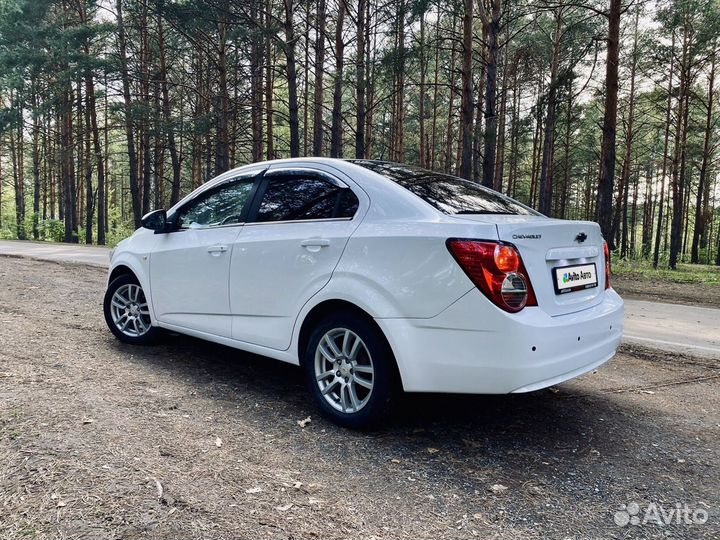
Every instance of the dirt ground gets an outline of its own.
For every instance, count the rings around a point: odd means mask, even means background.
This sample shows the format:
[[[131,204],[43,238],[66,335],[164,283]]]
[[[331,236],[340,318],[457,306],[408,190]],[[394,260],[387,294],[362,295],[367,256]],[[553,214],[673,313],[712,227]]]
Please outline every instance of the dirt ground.
[[[662,302],[720,308],[720,288],[717,284],[697,283],[676,283],[665,279],[659,280],[648,276],[630,275],[619,275],[615,274],[612,278],[612,285],[623,297]]]
[[[382,430],[361,434],[339,428],[318,417],[295,367],[185,337],[169,336],[158,346],[142,348],[119,344],[105,327],[100,310],[105,274],[97,269],[0,257],[0,538],[200,538],[523,538],[562,539],[629,538],[720,538],[720,502],[720,363],[627,348],[599,371],[555,388],[530,394],[492,397],[406,396]],[[617,525],[613,519],[621,504],[654,503],[672,510],[677,502],[710,513],[706,524]],[[303,429],[297,422],[310,416],[311,420]]]

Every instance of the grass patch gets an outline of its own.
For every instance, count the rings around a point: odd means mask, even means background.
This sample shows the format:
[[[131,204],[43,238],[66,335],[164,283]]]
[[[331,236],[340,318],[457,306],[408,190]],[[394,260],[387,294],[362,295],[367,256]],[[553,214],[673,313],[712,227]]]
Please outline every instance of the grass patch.
[[[720,286],[720,266],[679,263],[676,270],[661,267],[655,270],[650,261],[636,260],[613,260],[613,274],[622,277],[630,277],[650,281],[661,281],[677,283],[701,283]]]

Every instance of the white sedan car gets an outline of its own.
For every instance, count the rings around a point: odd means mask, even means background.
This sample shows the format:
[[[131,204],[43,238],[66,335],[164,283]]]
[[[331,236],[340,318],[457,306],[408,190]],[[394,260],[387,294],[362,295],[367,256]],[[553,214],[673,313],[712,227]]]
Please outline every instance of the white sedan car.
[[[143,217],[143,227],[114,249],[104,305],[106,324],[121,341],[137,344],[149,342],[164,328],[298,365],[303,367],[313,396],[324,413],[342,425],[361,428],[380,420],[396,391],[494,394],[531,391],[554,385],[597,368],[615,354],[623,329],[623,301],[610,286],[610,260],[597,223],[551,219],[512,199],[469,181],[407,165],[377,161],[306,158],[259,163],[232,170],[203,185],[168,211],[158,210]]]

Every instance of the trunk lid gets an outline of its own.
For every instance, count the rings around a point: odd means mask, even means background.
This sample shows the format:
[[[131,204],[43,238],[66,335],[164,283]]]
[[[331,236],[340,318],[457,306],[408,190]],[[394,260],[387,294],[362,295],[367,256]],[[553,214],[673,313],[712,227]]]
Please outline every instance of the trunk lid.
[[[562,315],[587,309],[601,302],[605,288],[605,264],[603,250],[603,238],[598,224],[593,222],[552,219],[541,216],[497,215],[464,215],[455,217],[497,225],[498,239],[511,243],[517,247],[527,270],[540,308],[552,316]],[[560,267],[595,264],[598,286],[592,288],[557,294],[555,289],[553,269]]]

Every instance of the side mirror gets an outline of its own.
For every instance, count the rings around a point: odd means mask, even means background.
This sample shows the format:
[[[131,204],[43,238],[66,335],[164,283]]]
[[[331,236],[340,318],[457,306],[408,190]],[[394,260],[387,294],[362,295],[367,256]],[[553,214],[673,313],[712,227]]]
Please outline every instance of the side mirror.
[[[141,222],[142,227],[153,231],[157,234],[169,232],[166,209],[159,209],[148,213],[142,217]]]

